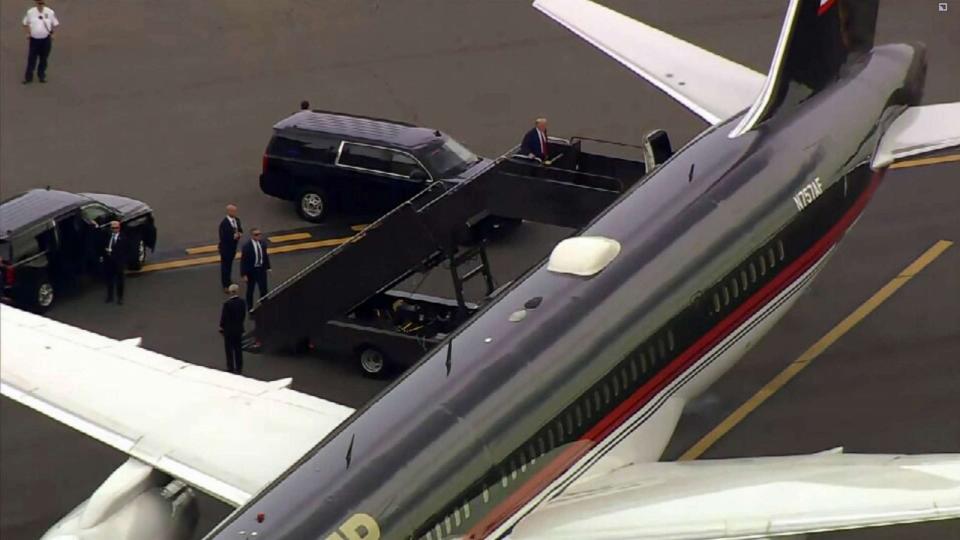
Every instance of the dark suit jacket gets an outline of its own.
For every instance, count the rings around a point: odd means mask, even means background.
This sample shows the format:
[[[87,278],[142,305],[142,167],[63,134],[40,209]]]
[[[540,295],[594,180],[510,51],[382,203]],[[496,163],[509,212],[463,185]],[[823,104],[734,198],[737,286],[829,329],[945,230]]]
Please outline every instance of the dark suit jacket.
[[[546,156],[545,156],[542,150],[539,134],[537,129],[533,128],[524,135],[521,145],[519,153],[525,156],[531,154],[542,160],[550,159]],[[547,148],[549,155],[549,145]]]
[[[232,252],[235,253],[239,240],[233,238],[234,230],[226,216],[225,216],[220,223],[219,228],[219,239],[218,248],[221,253],[228,253]],[[239,218],[234,218],[237,223],[237,232],[243,233],[242,224]]]
[[[244,330],[244,323],[247,310],[245,301],[238,297],[231,297],[223,303],[220,320],[220,327],[226,336],[236,337],[243,334]]]
[[[104,265],[114,268],[122,268],[130,262],[131,252],[128,236],[121,230],[118,237],[117,241],[112,249],[111,253],[107,253],[107,248],[113,233],[108,229],[102,241],[100,250]]]
[[[245,243],[241,251],[241,276],[251,275],[254,271],[255,265],[255,253],[253,245],[254,240],[251,240]],[[267,252],[267,246],[266,242],[260,241],[263,255],[262,269],[265,271],[271,268],[269,255]]]

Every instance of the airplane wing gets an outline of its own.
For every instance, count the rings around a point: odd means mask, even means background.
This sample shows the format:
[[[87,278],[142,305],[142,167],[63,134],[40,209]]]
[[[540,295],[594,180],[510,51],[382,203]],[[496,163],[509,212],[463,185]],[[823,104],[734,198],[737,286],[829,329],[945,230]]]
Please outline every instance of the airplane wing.
[[[602,540],[637,538],[668,540],[765,538],[935,520],[960,518],[960,455],[899,456],[895,455],[850,455],[835,452],[801,456],[633,464],[573,486],[520,521],[511,534],[510,540],[572,539],[587,538]]]
[[[119,341],[4,305],[0,307],[0,358],[0,393],[61,422],[232,505],[239,506],[284,471],[352,413],[353,409],[288,389],[290,380],[263,382],[190,364],[141,348],[129,340]]]
[[[960,102],[910,107],[898,117],[883,135],[871,165],[875,169],[887,166],[898,160],[943,149],[960,146]]]
[[[766,76],[755,71],[588,0],[535,0],[534,7],[618,61],[672,97],[711,124],[716,124],[750,107],[763,88]]]

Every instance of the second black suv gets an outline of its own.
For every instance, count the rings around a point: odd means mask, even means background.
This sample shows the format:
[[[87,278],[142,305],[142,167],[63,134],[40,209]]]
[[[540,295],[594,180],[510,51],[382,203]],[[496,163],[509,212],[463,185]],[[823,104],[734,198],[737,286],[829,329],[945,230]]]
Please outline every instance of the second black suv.
[[[3,297],[40,312],[51,307],[60,288],[74,282],[83,274],[94,273],[100,269],[99,258],[109,222],[113,220],[121,221],[132,246],[129,269],[139,269],[145,261],[147,249],[155,249],[157,234],[151,208],[140,201],[115,195],[85,193],[79,194],[47,189],[34,189],[6,200],[0,206],[0,285]]]
[[[301,217],[312,222],[320,222],[333,213],[361,215],[386,212],[417,194],[430,183],[437,181],[458,182],[473,177],[492,162],[479,157],[452,138],[439,131],[400,122],[321,111],[300,111],[274,125],[274,133],[263,157],[260,185],[263,193],[294,202]]]

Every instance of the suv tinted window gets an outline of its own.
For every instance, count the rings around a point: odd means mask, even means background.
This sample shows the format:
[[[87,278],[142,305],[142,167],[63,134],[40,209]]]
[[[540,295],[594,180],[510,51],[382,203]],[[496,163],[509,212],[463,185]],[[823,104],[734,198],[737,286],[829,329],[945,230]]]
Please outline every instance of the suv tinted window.
[[[18,235],[10,238],[10,248],[12,252],[12,261],[15,263],[22,261],[36,255],[42,251],[40,240],[43,232],[39,230],[33,230],[33,231]]]
[[[283,136],[275,136],[271,141],[267,151],[271,156],[301,159],[326,163],[333,163],[340,143],[339,139],[327,137],[309,137],[302,140]]]
[[[113,216],[107,208],[94,204],[86,206],[81,209],[81,213],[85,221],[95,223],[99,225],[105,224],[111,220]]]
[[[426,173],[417,161],[410,156],[396,152],[389,152],[392,156],[391,168],[390,172],[407,177],[408,177],[415,171],[423,171],[426,177]]]
[[[389,173],[392,172],[392,153],[388,150],[368,146],[345,143],[338,162],[342,165]]]

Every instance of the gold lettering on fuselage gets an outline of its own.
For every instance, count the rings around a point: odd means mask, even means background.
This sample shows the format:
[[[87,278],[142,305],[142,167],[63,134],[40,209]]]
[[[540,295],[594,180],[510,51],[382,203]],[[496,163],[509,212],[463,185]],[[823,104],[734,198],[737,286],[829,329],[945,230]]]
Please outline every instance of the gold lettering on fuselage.
[[[357,513],[352,516],[342,523],[336,532],[329,535],[325,540],[380,540],[381,534],[379,526],[376,520],[370,515],[363,513]]]
[[[793,199],[798,211],[802,210],[822,194],[823,191],[819,176],[797,192]]]

